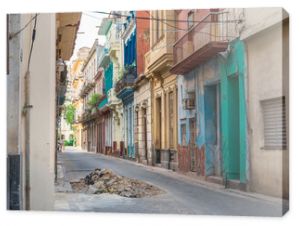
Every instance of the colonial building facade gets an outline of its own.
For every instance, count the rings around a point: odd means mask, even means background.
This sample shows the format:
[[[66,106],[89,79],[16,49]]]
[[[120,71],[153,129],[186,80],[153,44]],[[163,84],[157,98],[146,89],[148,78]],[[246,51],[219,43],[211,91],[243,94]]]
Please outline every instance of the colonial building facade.
[[[103,68],[104,76],[104,86],[106,98],[98,107],[102,108],[103,116],[100,120],[100,124],[104,122],[104,127],[103,127],[106,132],[105,137],[106,149],[106,153],[111,155],[120,156],[120,154],[123,154],[124,144],[124,139],[122,135],[123,121],[123,108],[122,101],[118,97],[116,93],[114,88],[117,82],[121,75],[122,71],[122,62],[121,31],[122,27],[121,25],[122,17],[121,19],[117,17],[112,14],[112,15],[101,23],[98,34],[106,37],[105,45],[100,60],[101,62],[99,66]]]
[[[86,59],[82,68],[82,73],[84,77],[84,82],[81,91],[80,95],[83,100],[83,115],[81,120],[83,124],[82,139],[82,145],[85,150],[92,152],[96,152],[97,147],[97,143],[96,136],[97,138],[96,129],[96,119],[98,114],[97,103],[100,98],[96,92],[96,88],[95,90],[97,80],[95,78],[97,74],[98,67],[97,66],[97,56],[100,51],[100,47],[97,39],[96,39]]]
[[[178,100],[179,117],[178,122],[179,128],[178,132],[179,138],[178,146],[179,152],[179,169],[186,172],[190,171],[204,177],[229,186],[232,181],[238,181],[236,186],[244,187],[247,183],[246,168],[247,161],[246,156],[246,109],[244,83],[245,66],[244,51],[244,45],[238,38],[234,23],[219,23],[234,18],[236,12],[213,9],[215,10],[187,10],[177,11],[178,20],[185,19],[191,23],[178,24],[185,32],[178,33],[177,40],[174,45],[174,58],[175,64],[171,71],[178,74],[179,95]],[[194,24],[195,20],[200,22]]]
[[[79,148],[83,148],[82,143],[82,129],[83,129],[81,121],[81,116],[83,113],[83,100],[80,96],[80,92],[84,83],[84,77],[82,72],[82,68],[87,57],[89,53],[90,48],[86,47],[83,47],[78,50],[77,54],[77,58],[72,62],[70,70],[70,78],[69,78],[71,85],[71,102],[75,109],[75,115],[74,122],[72,126],[74,131],[75,146]]]
[[[230,188],[235,188],[280,197],[288,198],[288,79],[288,45],[289,25],[288,16],[279,8],[265,10],[251,9],[211,9],[132,11],[113,11],[108,18],[103,19],[98,34],[106,36],[107,41],[97,57],[96,88],[101,95],[96,117],[88,120],[96,120],[96,132],[87,133],[84,143],[90,146],[89,150],[96,150],[101,153],[114,155],[143,163],[197,176],[201,180],[218,183]],[[268,68],[259,62],[268,62]],[[90,84],[89,89],[93,90],[94,86]],[[272,161],[276,164],[265,164]]]
[[[123,104],[123,123],[124,127],[123,134],[125,149],[125,157],[132,159],[136,159],[136,148],[134,142],[134,89],[133,91],[134,82],[137,76],[136,71],[136,28],[135,11],[131,11],[127,12],[122,12],[128,15],[124,22],[122,31],[121,35],[122,39],[122,43],[123,63],[122,68],[123,68],[121,76],[117,82],[115,88],[116,96],[121,99]]]
[[[166,30],[173,29],[175,22],[171,22],[175,15],[175,11],[158,10],[150,12],[150,17],[158,18],[158,20],[151,20],[150,25],[150,52],[148,56],[149,58],[147,78],[151,81],[151,88],[152,122],[152,151],[154,164],[166,168],[176,170],[178,166],[177,157],[177,83],[176,74],[171,73],[170,70],[173,64],[173,47],[169,44],[175,42],[175,32],[166,32]],[[171,20],[170,22],[166,23],[165,20]]]
[[[152,154],[151,150],[152,145],[151,122],[151,90],[150,83],[147,77],[148,67],[149,57],[150,39],[150,11],[136,11],[136,50],[137,74],[137,78],[135,79],[134,94],[134,126],[134,130],[135,146],[137,154],[138,161],[144,164],[152,165]],[[143,17],[144,18],[149,18],[148,20],[138,19]]]

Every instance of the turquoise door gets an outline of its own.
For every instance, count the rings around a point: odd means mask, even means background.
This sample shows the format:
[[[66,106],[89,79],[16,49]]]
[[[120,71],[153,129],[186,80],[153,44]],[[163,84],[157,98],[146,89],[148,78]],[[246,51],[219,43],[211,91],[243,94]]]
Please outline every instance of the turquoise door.
[[[234,179],[238,180],[242,183],[247,183],[247,117],[245,91],[245,83],[244,78],[246,70],[245,59],[245,52],[244,43],[237,39],[230,44],[232,50],[225,60],[220,58],[221,86],[221,134],[222,154],[224,174],[225,180],[230,179]]]
[[[240,179],[240,118],[239,107],[240,103],[239,96],[239,80],[237,75],[228,78],[228,109],[229,107],[228,121],[229,125],[228,126],[228,152],[229,150],[228,157],[228,166],[227,179]]]
[[[219,87],[219,84],[209,85],[205,86],[204,95],[205,117],[205,136],[206,158],[206,166],[207,170],[206,175],[214,175],[221,176],[222,174],[221,157],[221,153],[219,141],[219,122],[220,114],[219,116],[220,111],[219,100]]]

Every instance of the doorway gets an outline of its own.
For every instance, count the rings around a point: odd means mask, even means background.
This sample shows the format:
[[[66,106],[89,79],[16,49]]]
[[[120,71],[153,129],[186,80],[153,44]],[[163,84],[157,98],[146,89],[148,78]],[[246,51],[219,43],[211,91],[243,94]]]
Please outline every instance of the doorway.
[[[218,176],[222,176],[222,163],[221,159],[222,159],[220,140],[220,91],[219,84],[213,84],[205,86],[204,95],[205,117],[205,139],[207,158],[207,166],[208,170],[207,174],[212,175]]]
[[[143,124],[143,132],[144,148],[144,153],[145,159],[147,162],[147,166],[148,164],[148,158],[147,143],[147,112],[146,108],[143,108],[142,111],[143,121],[142,126]]]
[[[161,149],[161,131],[162,127],[161,122],[161,97],[159,97],[156,99],[157,113],[157,118],[156,116],[157,120],[157,122],[156,126],[157,124],[156,135],[157,133],[156,140],[156,145],[158,149]]]
[[[156,163],[159,164],[161,163],[161,152],[162,142],[161,137],[162,133],[161,132],[162,128],[161,115],[162,114],[161,107],[162,109],[161,102],[161,97],[157,97],[156,100],[156,136],[155,149]]]
[[[240,115],[239,110],[240,106],[239,89],[239,79],[238,75],[235,75],[228,78],[228,112],[229,110],[228,119],[228,171],[226,175],[228,179],[235,179],[240,180]]]

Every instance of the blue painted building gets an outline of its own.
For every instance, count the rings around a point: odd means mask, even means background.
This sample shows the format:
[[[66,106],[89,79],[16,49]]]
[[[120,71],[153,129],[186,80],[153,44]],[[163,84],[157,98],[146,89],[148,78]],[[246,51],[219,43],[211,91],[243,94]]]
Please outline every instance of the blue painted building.
[[[124,133],[123,133],[125,144],[125,157],[132,159],[136,159],[136,155],[134,141],[134,82],[137,77],[136,62],[136,28],[135,13],[134,11],[130,11],[123,25],[122,39],[123,47],[123,71],[122,76],[116,84],[115,90],[117,97],[121,99],[123,103],[123,107]]]
[[[246,109],[244,83],[245,65],[245,52],[243,42],[236,38],[229,37],[226,31],[222,37],[222,31],[231,26],[225,27],[220,23],[214,23],[221,19],[217,15],[210,11],[205,10],[201,11],[199,10],[195,16],[204,17],[204,21],[194,25],[194,27],[180,37],[178,39],[174,46],[174,56],[175,64],[171,71],[178,74],[177,80],[178,90],[178,154],[179,170],[186,172],[191,171],[212,180],[227,184],[227,182],[236,181],[242,186],[247,183],[246,170]],[[186,12],[183,10],[182,15],[179,11],[179,16],[183,17]],[[213,36],[217,30],[221,33],[217,36]],[[207,33],[202,33],[203,29]]]

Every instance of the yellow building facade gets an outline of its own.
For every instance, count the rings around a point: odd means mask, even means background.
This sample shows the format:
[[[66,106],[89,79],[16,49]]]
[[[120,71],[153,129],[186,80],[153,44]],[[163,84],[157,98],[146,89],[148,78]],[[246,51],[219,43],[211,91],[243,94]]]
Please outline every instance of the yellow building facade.
[[[82,149],[82,131],[83,127],[81,122],[81,118],[80,118],[83,112],[83,99],[79,97],[81,96],[79,92],[84,83],[84,78],[81,71],[85,61],[89,53],[90,48],[86,47],[83,47],[78,50],[77,57],[72,63],[70,72],[71,90],[71,98],[72,104],[75,108],[75,120],[72,126],[74,136],[75,140],[75,146],[78,148]]]
[[[177,112],[177,79],[175,74],[171,74],[169,71],[173,64],[173,46],[175,39],[175,33],[167,30],[174,29],[175,23],[171,21],[174,17],[175,11],[169,10],[157,10],[150,12],[150,17],[158,18],[158,20],[151,20],[150,25],[150,50],[147,54],[148,61],[147,72],[147,76],[151,84],[152,124],[152,152],[154,159],[154,165],[174,170],[177,169]]]

